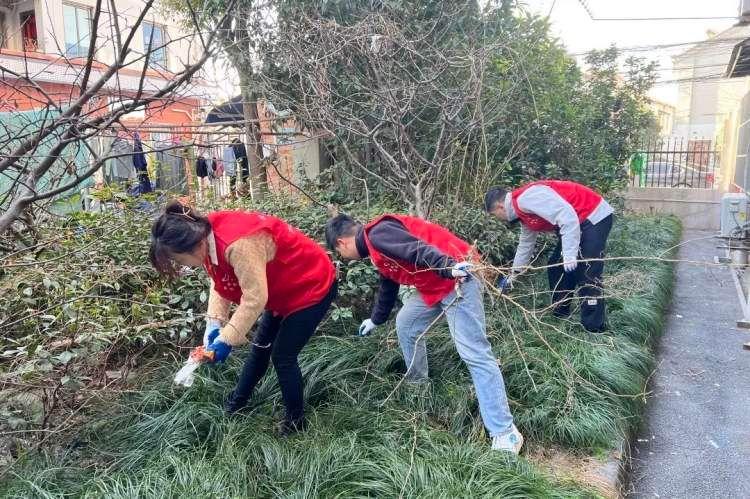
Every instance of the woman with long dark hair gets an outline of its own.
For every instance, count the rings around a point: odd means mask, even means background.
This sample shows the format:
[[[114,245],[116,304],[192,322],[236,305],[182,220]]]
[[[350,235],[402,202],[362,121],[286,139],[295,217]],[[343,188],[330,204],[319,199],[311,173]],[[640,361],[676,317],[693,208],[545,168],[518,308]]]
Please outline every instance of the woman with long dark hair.
[[[257,319],[262,314],[250,351],[237,385],[224,406],[229,414],[234,413],[246,405],[255,386],[265,373],[271,360],[277,373],[286,413],[279,430],[283,436],[304,428],[303,383],[297,357],[318,326],[336,295],[335,270],[327,254],[316,242],[278,218],[256,212],[238,211],[220,211],[204,215],[178,202],[171,202],[153,224],[150,257],[152,264],[161,274],[171,278],[176,276],[181,266],[204,267],[212,281],[208,303],[208,315],[203,344],[215,362],[224,362],[234,346],[247,343],[247,334]],[[237,304],[236,310],[229,316],[231,303]]]

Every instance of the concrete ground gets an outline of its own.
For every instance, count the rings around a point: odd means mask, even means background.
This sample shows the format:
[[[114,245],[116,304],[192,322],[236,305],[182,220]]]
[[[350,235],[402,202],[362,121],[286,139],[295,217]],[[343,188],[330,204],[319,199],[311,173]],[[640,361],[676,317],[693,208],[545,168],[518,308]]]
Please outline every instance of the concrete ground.
[[[632,449],[632,469],[629,482],[625,490],[628,498],[750,498],[750,351],[742,349],[743,342],[750,341],[750,331],[736,328],[736,320],[742,317],[735,285],[727,267],[693,265],[681,262],[677,266],[673,300],[666,329],[658,347],[659,364],[651,382],[651,394],[646,411],[646,418]],[[714,256],[719,254],[718,239],[702,239],[713,233],[698,231],[685,231],[679,255],[680,260],[712,262]]]

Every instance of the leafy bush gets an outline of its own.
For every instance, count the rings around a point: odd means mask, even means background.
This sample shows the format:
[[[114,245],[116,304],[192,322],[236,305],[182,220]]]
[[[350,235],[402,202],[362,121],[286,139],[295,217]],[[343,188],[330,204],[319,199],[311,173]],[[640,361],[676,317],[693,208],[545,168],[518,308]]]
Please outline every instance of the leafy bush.
[[[96,387],[97,373],[122,364],[153,373],[142,378],[145,386],[120,401],[92,411],[88,422],[76,425],[73,447],[46,455],[30,453],[10,470],[19,476],[7,484],[8,495],[62,491],[74,495],[176,495],[200,490],[199,495],[263,495],[286,494],[335,495],[398,494],[403,486],[413,495],[431,495],[448,489],[462,497],[471,483],[473,495],[576,496],[585,492],[547,481],[521,463],[486,454],[486,442],[470,380],[443,325],[428,333],[432,384],[424,388],[397,387],[404,366],[391,321],[370,338],[352,338],[357,323],[367,312],[377,279],[367,261],[342,268],[342,297],[300,357],[312,426],[309,433],[281,442],[270,434],[281,405],[275,376],[269,375],[260,384],[247,413],[236,418],[225,418],[220,404],[234,384],[245,350],[236,350],[226,367],[201,369],[202,380],[187,392],[170,388],[170,378],[182,360],[157,356],[199,342],[205,288],[202,273],[187,276],[167,288],[145,264],[148,215],[81,217],[58,234],[64,238],[32,260],[22,256],[11,264],[38,263],[21,267],[6,266],[4,285],[18,289],[3,311],[2,325],[21,319],[3,339],[3,376],[48,384],[69,408],[82,402],[74,386]],[[531,441],[550,442],[581,448],[608,448],[634,425],[640,413],[645,380],[654,362],[650,344],[659,333],[671,283],[672,264],[655,260],[613,260],[607,266],[611,335],[586,336],[575,322],[561,322],[540,311],[548,304],[543,274],[519,284],[509,299],[493,296],[486,302],[488,333],[502,367],[517,424]],[[673,219],[627,218],[616,222],[610,245],[610,256],[656,256],[677,242],[680,227]],[[480,250],[495,263],[505,263],[512,250],[511,232],[473,209],[438,214],[439,218],[469,241],[478,240]],[[265,206],[318,236],[326,215],[322,209],[281,204]],[[85,296],[66,309],[64,301],[81,294]],[[365,219],[362,206],[352,206],[349,211]],[[388,207],[371,208],[371,217]]]

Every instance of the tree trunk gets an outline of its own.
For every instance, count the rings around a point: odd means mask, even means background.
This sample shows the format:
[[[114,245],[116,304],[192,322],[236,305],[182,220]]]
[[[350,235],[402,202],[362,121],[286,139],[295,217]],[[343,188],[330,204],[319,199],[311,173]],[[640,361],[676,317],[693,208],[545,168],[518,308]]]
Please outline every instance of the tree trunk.
[[[428,217],[428,209],[425,203],[424,192],[421,182],[417,182],[419,183],[413,185],[413,204],[414,214],[418,217],[425,219]]]
[[[246,148],[248,164],[250,173],[250,179],[251,193],[253,200],[258,201],[263,200],[267,191],[267,181],[265,169],[261,164],[262,154],[262,147],[260,131],[260,126],[258,120],[257,96],[250,87],[251,83],[249,78],[245,77],[240,71],[240,83],[242,91],[243,111],[243,115],[245,122]]]

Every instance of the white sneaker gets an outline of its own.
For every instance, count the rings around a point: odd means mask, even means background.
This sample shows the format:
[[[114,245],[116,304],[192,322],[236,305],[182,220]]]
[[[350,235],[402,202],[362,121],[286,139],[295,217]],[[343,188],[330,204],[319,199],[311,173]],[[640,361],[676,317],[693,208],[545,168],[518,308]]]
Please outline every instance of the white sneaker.
[[[503,434],[492,437],[492,450],[498,450],[512,453],[516,455],[518,454],[524,442],[524,437],[513,424],[511,430]]]

